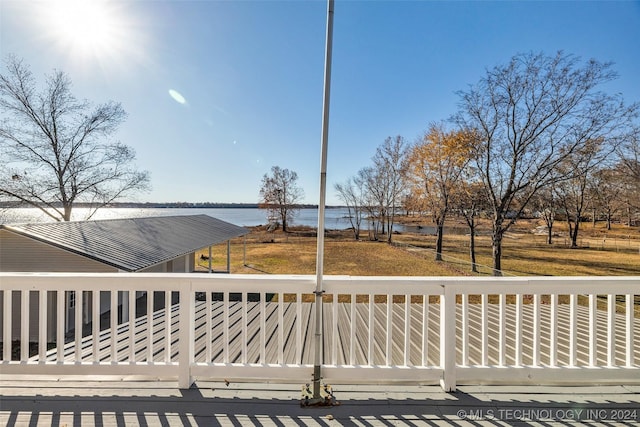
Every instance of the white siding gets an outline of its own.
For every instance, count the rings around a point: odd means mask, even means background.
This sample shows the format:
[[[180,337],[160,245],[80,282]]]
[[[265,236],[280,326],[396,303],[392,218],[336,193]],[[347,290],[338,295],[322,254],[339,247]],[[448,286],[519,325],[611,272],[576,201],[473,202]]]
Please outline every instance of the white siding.
[[[50,245],[34,240],[6,230],[0,230],[0,271],[23,272],[117,272],[118,270],[102,263]]]
[[[0,230],[0,271],[25,272],[116,272],[117,269],[96,261],[50,245],[20,235],[7,230]],[[32,291],[29,302],[30,310],[30,340],[37,340],[37,332],[39,311],[37,294]],[[17,309],[12,316],[12,335],[15,340],[20,338],[20,313]],[[52,294],[48,296],[49,303],[49,317],[55,316],[55,302],[51,303]],[[54,322],[49,322],[50,327],[47,336],[52,339],[55,333]],[[20,298],[18,292],[11,296],[15,307]],[[82,298],[77,301],[82,304]]]

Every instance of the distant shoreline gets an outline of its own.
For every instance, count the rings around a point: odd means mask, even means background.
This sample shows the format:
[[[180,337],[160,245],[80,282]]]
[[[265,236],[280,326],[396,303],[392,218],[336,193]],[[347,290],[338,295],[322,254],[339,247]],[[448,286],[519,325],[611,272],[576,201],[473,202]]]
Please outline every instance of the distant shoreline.
[[[260,204],[254,203],[224,203],[202,202],[191,203],[189,202],[119,202],[106,205],[105,208],[237,208],[258,209]],[[33,208],[34,207],[14,202],[2,202],[0,206],[1,209]],[[318,204],[300,204],[295,207],[301,209],[318,209]],[[75,203],[73,207],[84,208],[90,208],[92,205],[88,203]],[[329,209],[340,208],[346,208],[346,206],[325,206]]]

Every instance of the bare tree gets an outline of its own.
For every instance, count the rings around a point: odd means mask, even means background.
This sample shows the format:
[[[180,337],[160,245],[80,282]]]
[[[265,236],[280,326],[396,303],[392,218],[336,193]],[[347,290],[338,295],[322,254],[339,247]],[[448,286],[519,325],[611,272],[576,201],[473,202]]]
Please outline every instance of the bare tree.
[[[88,101],[78,101],[71,92],[71,81],[65,73],[57,71],[47,78],[44,90],[38,91],[34,77],[27,66],[15,57],[9,57],[6,62],[7,72],[0,75],[0,110],[3,114],[0,123],[0,152],[2,159],[0,170],[0,196],[5,199],[36,207],[55,220],[70,220],[74,204],[85,203],[90,207],[89,218],[98,209],[126,195],[149,189],[149,174],[145,171],[138,171],[132,166],[135,156],[133,149],[118,142],[107,141],[126,118],[126,114],[119,103],[110,102],[93,107]]]
[[[593,180],[593,174],[598,166],[603,164],[612,150],[601,140],[590,140],[574,152],[572,156],[564,160],[556,169],[557,175],[566,178],[556,184],[554,191],[558,198],[566,216],[572,248],[577,248],[579,231],[585,213],[593,201],[590,196],[589,185]]]
[[[560,52],[554,56],[539,54],[520,54],[513,57],[508,64],[494,67],[474,86],[460,93],[460,110],[455,119],[464,127],[477,129],[483,143],[473,158],[489,195],[492,213],[492,250],[494,275],[501,275],[502,243],[504,234],[522,212],[533,195],[542,188],[573,176],[561,176],[553,172],[557,166],[580,150],[588,141],[606,138],[608,143],[615,144],[627,137],[633,119],[637,117],[638,105],[625,106],[620,95],[609,95],[597,90],[597,86],[617,78],[611,64],[590,60],[581,65],[579,58]]]
[[[260,191],[260,207],[269,211],[269,215],[277,218],[281,221],[283,229],[286,233],[288,225],[299,209],[298,205],[304,194],[303,190],[297,184],[298,177],[297,173],[288,169],[283,169],[274,165],[271,169],[271,175],[265,174],[262,180],[262,185]]]
[[[473,181],[461,180],[457,185],[456,191],[452,193],[451,205],[455,211],[459,212],[467,224],[470,233],[469,248],[469,252],[472,272],[478,272],[477,262],[476,261],[475,238],[477,231],[477,220],[481,212],[485,210],[488,204],[485,190],[481,181]]]
[[[382,232],[385,233],[385,223],[386,225],[386,237],[388,242],[391,243],[392,239],[396,210],[402,203],[402,197],[406,189],[406,174],[408,146],[403,137],[397,136],[393,138],[389,137],[377,148],[376,153],[373,158],[373,166],[375,173],[376,180],[374,181],[377,187],[374,191],[376,195],[376,199],[379,203],[380,213],[380,217],[382,221]]]
[[[605,214],[606,222],[606,226],[607,230],[611,230],[611,225],[613,216],[622,209],[625,204],[625,177],[621,172],[619,168],[608,168],[604,167],[597,170],[592,174],[588,184],[588,189],[594,210],[594,212],[598,210]]]
[[[544,221],[547,234],[547,244],[551,245],[553,242],[553,228],[557,214],[559,202],[556,192],[552,187],[543,187],[533,197],[530,202],[532,204],[532,208],[537,212]]]
[[[362,219],[365,201],[364,190],[364,183],[361,176],[350,177],[344,184],[336,183],[334,187],[337,192],[339,197],[345,204],[347,206],[349,219],[354,235],[355,240],[359,240]]]
[[[624,187],[623,195],[625,202],[627,213],[628,224],[631,225],[634,211],[640,211],[640,127],[620,146],[618,153],[620,159],[616,167]]]
[[[620,159],[620,166],[636,184],[640,188],[640,128],[636,128],[623,143],[619,145],[619,149],[618,151]]]
[[[364,201],[363,205],[369,223],[368,228],[369,239],[377,241],[381,230],[381,226],[384,222],[385,213],[385,185],[384,176],[382,172],[371,166],[369,166],[361,169],[358,173],[358,178],[362,181],[365,190],[364,195]]]

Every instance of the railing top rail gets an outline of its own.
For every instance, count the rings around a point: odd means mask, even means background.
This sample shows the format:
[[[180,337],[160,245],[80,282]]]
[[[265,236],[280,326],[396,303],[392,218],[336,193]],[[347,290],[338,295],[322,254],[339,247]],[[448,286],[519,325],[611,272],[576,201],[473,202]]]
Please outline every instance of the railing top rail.
[[[0,272],[0,289],[13,290],[107,290],[142,290],[175,291],[187,289],[198,291],[311,293],[314,289],[316,277],[312,275],[260,275],[246,274],[242,275],[185,273],[24,273]],[[324,276],[324,287],[328,293],[391,294],[442,294],[445,288],[453,288],[455,293],[466,294],[585,294],[593,293],[604,294],[640,294],[640,276],[566,277],[474,277],[370,276]]]

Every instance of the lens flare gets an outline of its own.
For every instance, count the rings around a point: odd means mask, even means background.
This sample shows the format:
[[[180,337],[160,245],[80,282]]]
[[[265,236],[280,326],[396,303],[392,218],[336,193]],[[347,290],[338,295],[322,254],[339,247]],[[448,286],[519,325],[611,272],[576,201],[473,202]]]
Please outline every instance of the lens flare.
[[[183,105],[187,103],[186,99],[177,91],[173,89],[171,89],[168,91],[170,96],[177,102],[180,104],[184,104]]]

